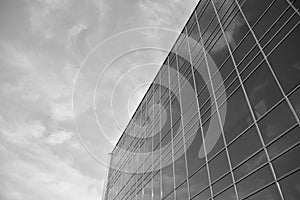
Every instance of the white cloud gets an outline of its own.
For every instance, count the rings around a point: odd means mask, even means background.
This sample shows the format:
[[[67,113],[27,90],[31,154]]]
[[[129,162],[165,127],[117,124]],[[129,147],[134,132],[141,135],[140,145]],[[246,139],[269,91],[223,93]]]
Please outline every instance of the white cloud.
[[[26,122],[17,121],[12,123],[7,121],[1,117],[0,120],[0,128],[5,136],[9,141],[14,143],[21,144],[28,143],[28,140],[30,140],[34,138],[39,138],[44,134],[45,130],[45,128],[42,123],[38,121]]]
[[[72,138],[73,134],[73,132],[68,131],[64,130],[61,130],[57,131],[51,134],[47,139],[47,143],[51,145],[61,144]]]

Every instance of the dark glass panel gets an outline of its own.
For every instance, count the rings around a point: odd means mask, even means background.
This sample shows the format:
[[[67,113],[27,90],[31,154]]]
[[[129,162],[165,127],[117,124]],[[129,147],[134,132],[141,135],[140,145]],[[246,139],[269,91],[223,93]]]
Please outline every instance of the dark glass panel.
[[[276,20],[285,9],[288,5],[286,1],[284,1],[278,0],[280,1],[275,1],[275,2],[266,13],[264,16],[257,24],[253,29],[258,39],[260,39],[262,36],[270,27]]]
[[[278,189],[275,184],[274,184],[270,186],[257,193],[256,193],[248,198],[245,199],[249,200],[265,200],[263,199],[270,200],[281,200],[281,199]]]
[[[298,88],[289,98],[293,106],[293,107],[297,114],[300,119],[300,88]]]
[[[257,131],[255,126],[253,126],[245,133],[230,145],[228,149],[232,165],[232,167],[234,167],[242,161],[251,155],[255,152],[260,148],[262,147],[261,143],[259,139]]]
[[[251,49],[255,44],[255,40],[251,34],[248,34],[240,45],[236,47],[234,53],[233,51],[233,56],[235,60],[236,64],[240,63],[241,61]]]
[[[190,176],[189,180],[190,196],[194,196],[196,194],[200,191],[201,191],[206,187],[209,185],[208,178],[207,169],[206,165],[199,170],[191,177]]]
[[[238,183],[237,186],[238,191],[240,199],[245,197],[252,192],[265,185],[273,181],[273,179],[269,165],[267,165],[265,166],[249,176]]]
[[[152,193],[151,195],[152,191],[152,187],[151,189],[152,183],[151,185],[151,180],[149,181],[150,180],[146,180],[145,183],[146,184],[143,189],[144,189],[144,194],[143,199],[146,200],[151,200],[151,199]]]
[[[192,200],[207,200],[211,195],[209,187],[208,189],[205,189],[205,190],[201,192],[197,195],[192,198]]]
[[[175,187],[177,187],[181,182],[182,184],[182,181],[186,179],[187,175],[186,174],[186,169],[185,156],[185,152],[183,152],[183,146],[182,148],[182,152],[183,154],[176,160],[174,164],[175,170]],[[180,153],[181,153],[180,149],[179,152]]]
[[[299,170],[295,173],[290,175],[284,179],[280,181],[280,183],[283,194],[285,200],[295,200],[300,199],[300,189],[299,191],[300,185],[300,172]]]
[[[259,118],[283,97],[266,63],[264,62],[245,82],[245,88],[247,92],[250,102],[253,108],[253,110],[257,118]]]
[[[153,200],[160,200],[161,198],[160,188],[161,184],[160,186],[161,182],[160,179],[161,171],[159,171],[153,178]]]
[[[263,0],[265,1],[259,0],[250,0],[252,1],[247,0],[246,1],[242,1],[242,2],[246,2],[242,5],[242,10],[244,13],[248,22],[249,22],[250,26],[253,26],[258,19],[263,13],[273,0]]]
[[[249,126],[253,122],[252,118],[250,114],[249,108],[246,101],[245,97],[241,88],[240,88],[231,96],[230,96],[226,103],[222,105],[220,109],[220,113],[225,112],[225,106],[227,106],[226,113],[225,121],[222,121],[224,129],[226,141],[229,142],[233,139]]]
[[[262,47],[266,46],[270,41],[271,43],[271,45],[266,48],[266,52],[270,53],[271,47],[274,47],[274,45],[277,45],[273,42],[271,42],[273,36],[277,34],[277,33],[284,25],[287,22],[294,12],[292,9],[293,8],[289,8],[280,14],[272,16],[277,18],[278,20],[268,32],[261,32],[260,35],[260,43]],[[285,32],[284,30],[281,34],[279,31],[279,35],[277,35],[281,37],[274,37],[278,40],[282,38],[283,36],[284,38],[284,32],[286,33],[287,29],[284,28]],[[282,1],[275,1],[278,3],[285,3]],[[289,24],[288,23],[288,27],[292,27],[290,26],[293,25],[293,23]],[[264,29],[266,28],[261,28],[264,26],[261,23],[260,28]],[[264,37],[261,36],[265,33]],[[284,8],[285,9],[286,9],[286,5]],[[283,8],[283,7],[281,8],[282,10]],[[269,28],[271,27],[266,27]]]
[[[217,137],[216,140],[217,141],[211,140],[213,138],[208,136],[206,137],[211,139],[206,139],[205,143],[206,145],[206,151],[208,159],[209,159],[212,157],[224,147],[224,144],[221,131],[220,125],[217,113],[216,112],[211,116],[210,120],[206,121],[203,126],[204,131],[205,130],[209,130],[211,132],[205,132],[205,136],[207,134],[214,134],[214,137]]]
[[[219,180],[215,183],[212,185],[213,192],[214,194],[215,195],[227,187],[232,184],[232,180],[231,173],[228,173],[227,175],[220,180]]]
[[[217,196],[213,198],[215,199],[213,200],[226,200],[224,199],[228,200],[226,199],[231,200],[236,200],[237,198],[233,187],[230,188],[226,190]]]
[[[292,0],[294,7],[295,5],[295,8],[299,10],[300,8],[300,2],[298,0],[294,0],[293,2]]]
[[[246,175],[247,174],[251,172],[261,166],[267,162],[267,160],[266,156],[265,151],[261,150],[263,151],[258,152],[255,156],[252,157],[244,163],[238,167],[232,172],[234,172],[234,176],[236,181],[240,179]]]
[[[217,39],[218,38],[215,38],[213,39],[211,45],[212,46],[206,47],[210,50],[208,55],[211,57],[214,62],[216,66],[216,67],[210,69],[210,71],[212,75],[216,73],[226,59],[230,54],[223,35]],[[221,31],[220,34],[222,34]]]
[[[299,142],[300,140],[300,127],[298,126],[294,128],[282,137],[269,146],[268,149],[269,154],[270,158],[272,158],[283,152],[283,151]]]
[[[216,180],[218,178],[230,170],[229,169],[228,159],[225,151],[222,151],[221,153],[216,156],[213,160],[209,162],[210,175],[211,179],[212,182]]]
[[[205,163],[205,157],[199,158],[199,152],[203,142],[200,127],[197,132],[197,133],[192,141],[187,141],[187,143],[191,142],[191,144],[188,148],[186,153],[187,157],[188,173],[189,177],[191,175]]]
[[[300,153],[300,147],[298,144],[298,146],[287,152],[286,153],[275,160],[273,161],[273,165],[277,176],[280,177],[289,172],[295,169],[300,167],[300,161],[299,157]]]
[[[171,164],[167,166],[162,169],[162,194],[164,198],[167,194],[169,194],[173,189],[174,191],[174,180],[173,165]]]
[[[281,103],[269,113],[261,119],[258,123],[260,129],[262,134],[262,136],[265,142],[267,145],[270,141],[278,136],[289,128],[296,123],[296,122],[286,102],[284,101]]]
[[[278,26],[278,30],[275,34],[274,33],[269,40],[267,36],[264,40],[261,42],[265,42],[265,40],[268,40],[268,43],[264,45],[264,52],[265,50],[266,54],[270,54],[275,47],[277,48],[277,47],[286,36],[290,34],[290,31],[296,27],[299,20],[299,16],[297,14],[286,17],[285,15],[285,19],[286,19],[283,24],[285,26],[283,26],[279,28]],[[289,13],[291,13],[290,10]],[[272,37],[272,40],[270,40],[271,39]],[[292,12],[294,12],[293,10]]]
[[[168,194],[169,195],[165,198],[163,199],[166,200],[174,200],[175,199],[174,194],[174,190],[172,193]]]
[[[230,80],[231,79],[229,79],[224,82],[230,87],[226,88],[226,91],[222,93],[222,90],[221,89],[217,90],[216,95],[219,95],[217,96],[217,100],[218,106],[219,106],[223,104],[223,102],[227,101],[226,97],[227,98],[231,98],[230,97],[236,90],[240,85],[240,82],[238,78],[236,76],[235,80],[234,80],[230,83],[226,83],[226,82]]]
[[[188,200],[188,193],[187,182],[185,181],[184,183],[179,186],[176,190],[176,200]]]
[[[226,60],[226,61],[223,65],[219,72],[221,76],[221,78],[220,80],[219,78],[220,76],[217,76],[213,77],[213,79],[214,89],[216,90],[221,86],[219,85],[224,84],[225,88],[227,88],[232,81],[237,77],[236,71],[234,69],[234,65],[231,58],[230,58]],[[226,82],[225,80],[226,78]]]
[[[242,73],[241,74],[242,81],[243,81],[248,78],[249,75],[253,75],[252,74],[256,68],[262,67],[260,66],[264,64],[262,61],[263,61],[263,57],[262,53],[259,53],[254,55],[254,53],[252,54],[252,52],[255,51],[260,52],[256,49],[258,49],[258,47],[255,47],[253,51],[251,51],[251,52],[247,58],[242,62],[240,66],[239,66]],[[251,57],[252,56],[253,56],[253,59],[248,61],[250,62],[248,63],[244,62],[249,60],[247,59]]]
[[[300,83],[300,63],[299,52],[298,54],[300,47],[300,26],[299,26],[281,43],[269,57],[269,60],[273,69],[274,69],[275,73],[279,80],[285,92],[287,93],[293,89],[294,87]],[[297,23],[300,19],[300,18],[298,15],[298,19]]]

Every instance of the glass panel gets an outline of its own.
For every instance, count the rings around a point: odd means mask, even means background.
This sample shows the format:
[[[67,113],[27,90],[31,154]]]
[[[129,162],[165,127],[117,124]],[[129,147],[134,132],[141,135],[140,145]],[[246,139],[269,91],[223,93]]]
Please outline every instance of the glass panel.
[[[276,21],[276,20],[288,5],[286,1],[281,1],[276,1],[275,2],[270,8],[264,16],[257,24],[253,29],[258,39],[260,39],[263,34],[267,31],[272,24],[272,23]]]
[[[265,166],[249,176],[237,184],[237,187],[240,199],[245,197],[252,192],[269,183],[272,181],[273,181],[273,179],[269,165],[267,165]]]
[[[262,147],[261,143],[259,139],[257,131],[255,126],[254,126],[251,128],[245,133],[230,145],[228,150],[229,150],[230,157],[232,165],[232,167],[234,167],[242,161],[251,155],[260,148]]]
[[[298,126],[294,128],[278,140],[269,146],[268,149],[269,154],[270,158],[272,158],[281,153],[288,148],[294,145],[300,141],[300,127]]]
[[[186,169],[185,156],[185,152],[183,152],[183,148],[182,146],[182,151],[183,153],[181,157],[176,160],[174,164],[175,170],[175,183],[176,185],[174,186],[177,186],[184,180],[187,178],[186,175]],[[180,151],[179,151],[180,153],[182,152]]]
[[[241,165],[232,172],[234,172],[234,176],[236,181],[240,179],[246,175],[247,174],[251,172],[261,166],[265,163],[267,162],[266,155],[264,151],[262,150],[254,156]]]
[[[227,175],[220,180],[213,184],[212,187],[214,195],[216,194],[227,187],[232,184],[232,180],[231,173],[228,173]]]
[[[286,102],[284,101],[281,103],[273,110],[260,120],[258,124],[262,134],[265,144],[269,143],[271,140],[275,138],[296,123],[296,122]]]
[[[160,200],[161,198],[160,193],[161,195],[160,191],[161,193],[160,188],[160,183],[161,185],[160,176],[161,175],[160,172],[162,171],[160,171],[157,173],[156,174],[153,179],[153,200]]]
[[[300,88],[299,88],[289,97],[292,104],[299,118],[300,118]]]
[[[236,62],[236,64],[240,63],[241,61],[251,49],[255,44],[256,44],[254,39],[252,35],[253,34],[248,34],[240,45],[236,47],[235,51],[233,52],[233,56]]]
[[[264,199],[275,200],[281,200],[281,198],[277,188],[275,184],[274,184],[270,186],[248,198],[245,199],[250,200],[260,200]]]
[[[228,199],[233,200],[237,199],[235,192],[233,187],[230,188],[218,195],[219,196],[214,197],[214,200],[223,200],[227,199],[226,200]]]
[[[186,143],[191,142],[191,144],[187,150],[187,159],[188,171],[188,175],[190,176],[205,163],[205,157],[203,157],[199,158],[199,152],[202,145],[202,139],[201,132],[200,128],[199,128],[195,137],[193,140],[194,141],[186,141],[188,142]]]
[[[198,195],[191,199],[194,200],[208,200],[206,199],[210,198],[211,194],[209,188],[205,190],[204,191],[199,193]]]
[[[246,81],[244,85],[249,97],[250,102],[253,108],[255,114],[258,119],[262,115],[267,111],[276,103],[282,98],[283,98],[277,85],[271,73],[268,68],[267,64],[264,62]]]
[[[185,182],[179,186],[180,187],[176,189],[176,200],[188,200],[188,193],[187,182]]]
[[[207,170],[206,165],[199,170],[191,177],[189,178],[190,196],[192,196],[194,195],[205,188],[205,187],[209,185],[208,178]]]
[[[269,62],[270,60],[271,65],[275,72],[285,92],[287,93],[293,89],[294,87],[300,83],[300,78],[299,80],[300,74],[300,63],[299,52],[298,54],[300,47],[300,26],[298,26],[276,49],[269,57]],[[299,15],[298,17],[298,22],[299,20]]]
[[[216,180],[218,178],[230,170],[229,169],[228,159],[225,151],[223,151],[218,155],[216,156],[213,160],[209,162],[210,174],[211,180],[212,182]]]
[[[242,9],[245,15],[247,20],[252,27],[254,24],[266,9],[270,4],[273,0],[263,0],[265,1],[259,0],[247,0],[241,2],[246,2],[242,5]]]
[[[275,160],[273,162],[274,168],[277,176],[280,177],[289,172],[295,169],[300,167],[300,161],[299,157],[300,153],[300,145],[298,145],[298,146],[289,151]]]
[[[239,88],[227,101],[227,106],[225,122],[223,122],[224,126],[225,137],[228,143],[244,130],[251,124],[252,124],[252,118],[250,114],[249,108],[246,101],[245,97],[241,88]],[[225,106],[225,104],[223,104],[220,109],[220,113],[224,112]]]
[[[293,200],[300,199],[300,189],[299,191],[300,183],[300,173],[299,169],[296,173],[292,174],[284,179],[280,181],[280,183],[283,194],[285,200]]]
[[[173,168],[172,164],[162,169],[162,192],[164,198],[167,194],[168,194],[173,190],[174,190]]]

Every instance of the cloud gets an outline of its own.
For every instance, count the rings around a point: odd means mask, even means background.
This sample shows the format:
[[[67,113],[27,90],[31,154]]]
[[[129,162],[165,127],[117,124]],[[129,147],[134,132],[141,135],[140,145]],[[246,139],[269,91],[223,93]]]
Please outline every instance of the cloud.
[[[21,144],[27,143],[27,142],[33,138],[39,138],[43,135],[45,131],[45,127],[38,121],[34,121],[27,123],[17,121],[13,123],[7,121],[0,116],[0,128],[2,132],[9,141],[14,143]]]
[[[3,181],[0,182],[0,195],[1,199],[9,199],[16,200],[21,199],[25,200],[34,199],[45,199],[43,200],[60,199],[64,200],[67,199],[79,200],[84,199],[91,200],[98,199],[101,197],[99,185],[99,180],[95,178],[85,176],[79,171],[73,168],[66,162],[55,156],[48,150],[40,146],[32,144],[32,146],[23,148],[25,153],[13,150],[14,146],[6,147],[0,145],[0,159],[2,163],[0,167]]]
[[[61,131],[57,131],[51,134],[47,139],[47,143],[51,145],[61,144],[68,140],[72,138],[73,134],[72,132],[63,130],[59,130]]]

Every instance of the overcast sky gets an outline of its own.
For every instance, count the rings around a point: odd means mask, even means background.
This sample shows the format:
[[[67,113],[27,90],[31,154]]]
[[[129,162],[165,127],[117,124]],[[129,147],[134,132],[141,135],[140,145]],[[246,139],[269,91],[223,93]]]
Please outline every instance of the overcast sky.
[[[96,45],[113,35],[129,29],[150,26],[156,26],[180,31],[196,4],[197,0],[171,0],[167,1],[149,0],[97,0],[91,1],[71,0],[0,0],[0,132],[0,199],[11,200],[54,200],[83,200],[94,200],[101,198],[106,171],[105,167],[94,159],[82,146],[75,128],[72,106],[72,93],[76,75],[83,60]],[[96,113],[100,120],[105,119],[101,125],[103,130],[90,125],[92,109],[89,102],[81,102],[76,115],[82,123],[78,126],[85,129],[79,133],[87,147],[105,156],[117,141],[140,100],[147,88],[147,82],[152,80],[159,67],[155,64],[129,71],[136,66],[140,66],[144,63],[161,63],[166,54],[152,49],[141,54],[137,53],[118,60],[113,71],[104,75],[114,84],[102,84],[96,92]],[[91,68],[87,71],[81,73],[78,81],[83,80],[78,91],[95,91],[95,84],[86,82],[100,76],[99,72],[104,70],[105,66],[98,63],[92,63],[97,64],[97,68]],[[106,54],[96,53],[96,58],[103,59],[117,48],[116,41],[105,48]],[[119,91],[126,91],[125,97],[115,96],[106,97],[105,92],[114,90]],[[151,42],[162,42],[160,34],[149,34],[147,38]],[[127,42],[134,44],[139,43],[146,38],[134,37],[127,37]],[[94,139],[96,131],[105,133],[106,138]],[[123,92],[115,92],[116,96]],[[108,101],[113,106],[109,107]],[[113,119],[113,113],[117,116]]]

